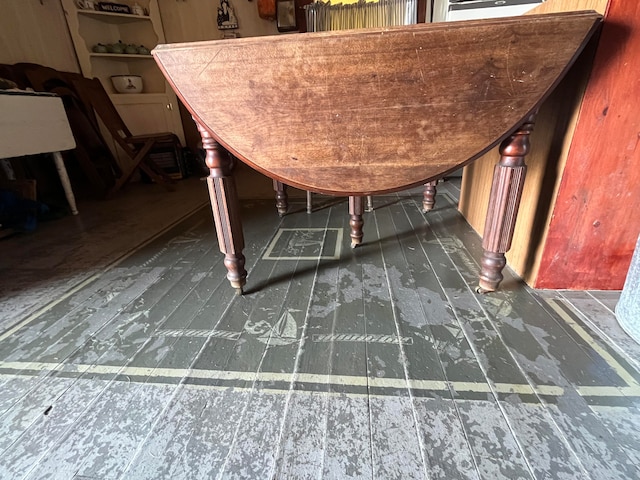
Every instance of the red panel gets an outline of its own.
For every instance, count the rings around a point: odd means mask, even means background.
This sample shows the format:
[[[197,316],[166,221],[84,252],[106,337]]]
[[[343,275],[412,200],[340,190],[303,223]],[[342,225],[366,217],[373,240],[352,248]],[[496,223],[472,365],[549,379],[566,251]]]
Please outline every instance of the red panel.
[[[592,73],[583,102],[559,191],[535,287],[558,289],[622,289],[640,229],[640,53],[640,1],[612,0],[609,6]]]

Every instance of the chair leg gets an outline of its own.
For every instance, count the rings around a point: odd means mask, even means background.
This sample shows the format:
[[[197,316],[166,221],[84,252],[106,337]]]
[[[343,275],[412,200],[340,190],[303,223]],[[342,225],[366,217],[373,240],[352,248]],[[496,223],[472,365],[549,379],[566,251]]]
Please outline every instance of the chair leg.
[[[147,161],[143,161],[139,166],[140,170],[144,171],[155,183],[160,184],[168,191],[175,191],[175,182],[167,175],[163,172],[161,173],[158,171],[159,169],[155,163],[148,163]]]
[[[123,185],[129,181],[138,168],[142,169],[146,173],[157,183],[162,183],[170,191],[173,187],[168,186],[163,176],[152,169],[149,165],[151,164],[156,165],[149,159],[145,159],[155,142],[153,139],[148,139],[132,160],[132,162],[128,168],[124,170],[122,175],[110,189],[107,193],[106,197],[109,198],[113,196]],[[172,184],[173,180],[168,177]],[[165,172],[161,173],[166,176]],[[155,169],[159,169],[157,165]]]

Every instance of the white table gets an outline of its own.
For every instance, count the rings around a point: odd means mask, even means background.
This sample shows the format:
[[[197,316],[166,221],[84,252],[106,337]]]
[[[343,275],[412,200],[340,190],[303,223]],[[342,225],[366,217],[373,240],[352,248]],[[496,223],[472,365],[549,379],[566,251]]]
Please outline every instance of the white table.
[[[61,98],[52,94],[17,91],[0,91],[0,158],[8,158],[45,153],[52,153],[57,170],[72,214],[78,214],[75,199],[63,159],[60,152],[73,149],[76,145]]]

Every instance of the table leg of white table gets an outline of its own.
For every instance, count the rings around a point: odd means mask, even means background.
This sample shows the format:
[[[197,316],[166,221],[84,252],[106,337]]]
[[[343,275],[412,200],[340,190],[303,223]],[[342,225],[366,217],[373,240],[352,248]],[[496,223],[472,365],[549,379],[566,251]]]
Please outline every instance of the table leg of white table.
[[[53,152],[54,161],[65,193],[65,195],[73,215],[77,215],[78,211],[76,205],[75,197],[73,193],[71,185],[64,162],[62,156],[60,152]]]

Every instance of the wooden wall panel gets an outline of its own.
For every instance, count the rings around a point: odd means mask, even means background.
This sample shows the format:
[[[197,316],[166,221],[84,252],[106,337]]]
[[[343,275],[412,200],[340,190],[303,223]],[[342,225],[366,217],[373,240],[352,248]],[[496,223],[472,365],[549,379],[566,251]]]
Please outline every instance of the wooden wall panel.
[[[0,63],[11,64],[22,62],[36,63],[64,71],[80,72],[70,35],[68,31],[62,7],[59,0],[34,1],[16,0],[1,0],[0,5]]]
[[[508,264],[531,285],[535,284],[553,205],[567,157],[593,58],[595,41],[584,53],[552,95],[542,106],[531,138],[532,148],[527,160],[528,170],[519,214],[511,250],[507,254]],[[473,228],[482,235],[494,165],[500,157],[496,147],[464,170],[459,209]],[[531,14],[593,9],[604,15],[609,0],[550,0],[527,13]]]
[[[612,0],[608,11],[590,81],[584,99],[557,198],[535,287],[543,288],[614,289],[622,288],[640,229],[640,113],[637,106],[640,95],[640,3],[623,0]]]

